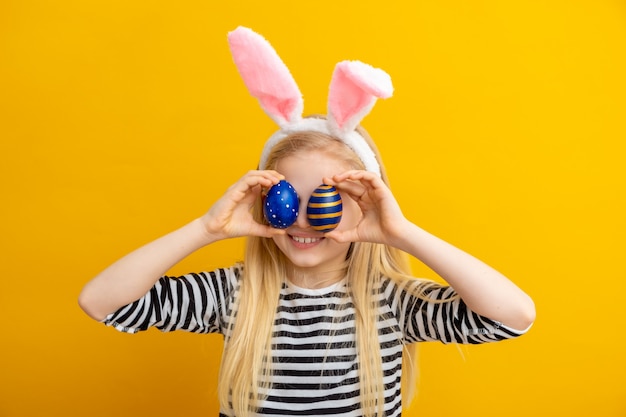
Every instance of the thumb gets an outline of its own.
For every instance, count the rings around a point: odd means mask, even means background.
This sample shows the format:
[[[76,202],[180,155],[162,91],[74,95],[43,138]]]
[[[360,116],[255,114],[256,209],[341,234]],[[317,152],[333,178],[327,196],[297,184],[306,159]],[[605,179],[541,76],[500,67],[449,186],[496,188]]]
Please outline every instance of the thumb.
[[[345,243],[350,242],[357,241],[356,231],[352,230],[340,231],[334,230],[324,234],[324,237],[331,239],[339,243]]]
[[[259,223],[258,227],[253,232],[254,235],[265,238],[272,238],[272,237],[286,234],[286,231],[283,229],[279,229],[271,227],[267,225],[260,225]]]

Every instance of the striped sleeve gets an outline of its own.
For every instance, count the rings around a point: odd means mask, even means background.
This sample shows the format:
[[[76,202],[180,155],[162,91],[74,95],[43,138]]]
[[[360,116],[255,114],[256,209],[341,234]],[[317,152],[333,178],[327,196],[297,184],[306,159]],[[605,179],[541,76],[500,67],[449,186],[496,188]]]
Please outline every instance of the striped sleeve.
[[[494,342],[517,337],[523,334],[528,330],[518,330],[508,327],[501,323],[473,312],[457,294],[452,287],[438,285],[433,288],[429,289],[425,297],[421,298],[407,292],[406,287],[401,289],[396,287],[392,289],[392,301],[407,343],[430,341],[439,341],[443,343],[478,344]]]
[[[222,333],[222,328],[230,308],[230,295],[236,286],[240,270],[234,267],[229,269],[218,269],[212,272],[207,272],[190,274],[179,277],[161,277],[150,290],[144,296],[132,303],[122,307],[104,319],[103,323],[120,331],[133,334],[154,327],[164,332],[178,330],[182,330],[197,333]]]

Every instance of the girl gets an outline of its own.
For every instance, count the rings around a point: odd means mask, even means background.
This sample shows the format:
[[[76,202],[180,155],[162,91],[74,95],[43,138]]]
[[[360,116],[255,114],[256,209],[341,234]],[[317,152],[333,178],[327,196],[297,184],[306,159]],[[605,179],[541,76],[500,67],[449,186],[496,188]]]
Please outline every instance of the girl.
[[[301,118],[301,96],[285,66],[265,40],[248,29],[240,28],[228,35],[234,59],[248,87],[281,129],[266,142],[258,169],[244,174],[203,216],[115,262],[85,286],[79,298],[80,306],[92,317],[129,334],[155,327],[164,331],[185,330],[200,333],[221,333],[225,339],[219,382],[220,416],[283,415],[400,416],[403,397],[410,398],[414,384],[409,352],[416,342],[483,343],[521,336],[534,321],[534,302],[507,278],[475,258],[421,229],[404,215],[387,185],[387,179],[377,148],[358,123],[371,108],[376,97],[390,96],[387,75],[362,63],[344,62],[337,66],[331,82],[328,117]],[[342,197],[343,213],[338,228],[326,233],[314,230],[304,212],[287,229],[272,228],[263,218],[263,195],[280,180],[288,180],[304,205],[321,182],[335,187]],[[172,266],[196,250],[218,240],[248,236],[244,263],[226,268],[174,278],[163,276]],[[411,278],[404,254],[412,255],[437,272],[449,285]]]

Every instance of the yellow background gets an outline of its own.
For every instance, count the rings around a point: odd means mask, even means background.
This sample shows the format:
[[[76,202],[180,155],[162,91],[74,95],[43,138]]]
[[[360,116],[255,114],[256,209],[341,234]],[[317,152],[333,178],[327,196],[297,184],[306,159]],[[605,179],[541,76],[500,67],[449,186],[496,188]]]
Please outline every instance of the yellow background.
[[[626,357],[624,350],[624,282],[626,91],[626,7],[623,1],[583,0],[315,1],[33,1],[5,0],[0,3],[0,115],[2,280],[0,288],[0,416],[216,416],[215,387],[221,344],[219,337],[149,332],[131,337],[93,322],[78,309],[76,298],[84,283],[118,257],[202,214],[240,174],[254,167],[263,142],[275,127],[246,91],[229,55],[225,34],[241,23],[267,36],[289,66],[304,93],[306,113],[324,113],[327,88],[334,63],[343,59],[359,59],[389,71],[396,90],[393,98],[379,102],[363,123],[381,147],[398,200],[414,222],[497,267],[533,296],[539,316],[531,332],[520,339],[492,345],[461,347],[432,344],[422,346],[420,396],[406,416],[626,416]],[[241,258],[242,241],[237,240],[202,249],[174,269],[179,273],[227,265]],[[415,262],[416,275],[433,277],[432,272]]]

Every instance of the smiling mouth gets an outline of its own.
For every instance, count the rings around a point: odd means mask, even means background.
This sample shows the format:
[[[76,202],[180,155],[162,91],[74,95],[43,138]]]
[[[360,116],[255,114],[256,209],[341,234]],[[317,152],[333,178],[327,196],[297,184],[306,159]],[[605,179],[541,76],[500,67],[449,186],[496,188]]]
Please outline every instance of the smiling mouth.
[[[290,236],[292,240],[293,240],[298,243],[305,244],[315,243],[321,241],[323,238],[300,237],[296,236]]]

